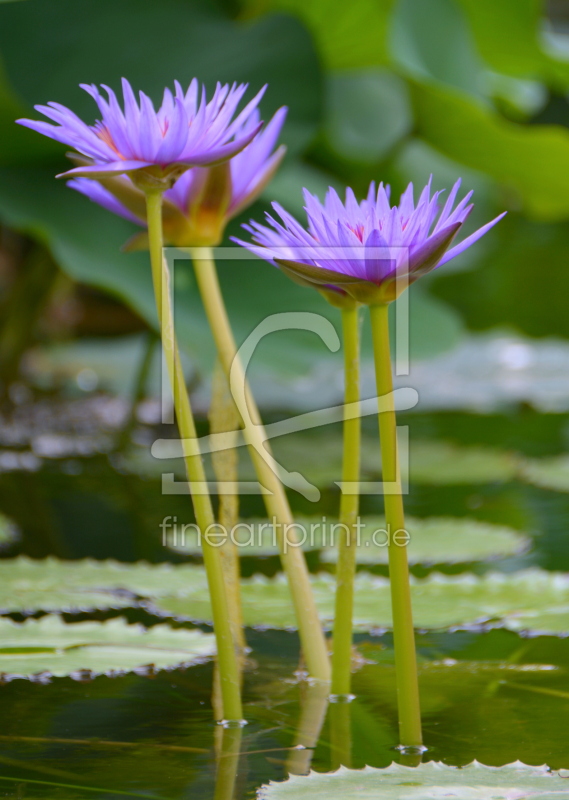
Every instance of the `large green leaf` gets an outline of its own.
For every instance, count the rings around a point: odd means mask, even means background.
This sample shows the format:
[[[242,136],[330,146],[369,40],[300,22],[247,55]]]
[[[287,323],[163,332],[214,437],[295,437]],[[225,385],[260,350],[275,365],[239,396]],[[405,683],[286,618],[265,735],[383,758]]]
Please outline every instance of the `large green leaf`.
[[[356,162],[371,163],[380,161],[399,140],[411,130],[412,122],[405,84],[401,78],[386,70],[364,70],[333,73],[328,77],[325,132],[331,148],[341,156]]]
[[[120,618],[103,623],[89,622],[66,624],[57,616],[47,616],[37,620],[29,620],[20,625],[9,620],[0,620],[0,674],[4,679],[12,677],[31,677],[36,675],[60,677],[79,672],[83,678],[103,673],[118,674],[146,668],[148,672],[160,669],[189,665],[211,657],[215,652],[215,637],[196,630],[173,630],[165,624],[146,630],[140,626],[130,625]]]
[[[451,578],[437,574],[412,582],[412,594],[415,626],[422,629],[435,629],[482,624],[497,624],[515,630],[528,630],[541,633],[569,633],[569,580],[565,575],[537,570],[528,570],[509,575],[494,573],[479,577],[469,574]],[[287,585],[283,575],[273,579],[256,576],[242,582],[243,615],[246,626],[294,629],[295,621]],[[358,572],[355,582],[354,627],[360,631],[391,627],[391,608],[389,580]],[[152,611],[181,620],[211,621],[209,602],[202,590],[194,592],[190,590],[184,597],[160,597],[149,606]],[[311,579],[315,600],[324,623],[329,627],[333,621],[335,584],[331,576],[319,575]]]
[[[296,14],[302,19],[314,35],[323,60],[328,67],[335,69],[356,68],[380,64],[388,61],[387,42],[387,34],[391,10],[396,0],[354,0],[349,5],[339,0],[314,0],[308,3],[301,0],[269,0],[269,7]]]
[[[405,529],[409,534],[408,557],[411,564],[433,564],[471,562],[515,555],[524,550],[529,544],[527,539],[511,529],[470,519],[454,519],[446,517],[422,519],[407,517]],[[304,550],[321,550],[320,558],[327,563],[336,563],[338,551],[337,545],[343,530],[336,519],[327,519],[324,523],[322,517],[296,517],[294,530]],[[241,557],[252,556],[273,556],[279,554],[277,533],[283,529],[277,529],[266,520],[243,520],[231,534]],[[359,520],[360,525],[355,543],[357,564],[386,564],[388,560],[387,544],[388,538],[384,517],[364,517]],[[181,531],[173,550],[189,555],[201,555],[197,532],[189,529],[182,540]]]
[[[411,0],[400,0],[393,15],[390,50],[393,61],[403,67],[405,71],[420,77],[430,77],[474,95],[481,95],[484,89],[483,66],[473,45],[472,36],[463,13],[453,0],[423,0],[419,4]]]
[[[524,208],[532,216],[547,220],[565,219],[569,214],[569,199],[563,175],[569,168],[569,132],[560,126],[538,126],[526,127],[507,121],[483,104],[447,86],[410,79],[409,84],[418,133],[431,145],[449,157],[469,167],[489,174],[498,181],[519,194]]]
[[[463,768],[449,766],[441,762],[431,761],[414,768],[393,763],[385,769],[367,767],[363,770],[350,770],[344,767],[333,773],[312,773],[308,776],[290,776],[286,782],[280,783],[273,782],[260,788],[257,795],[258,800],[327,800],[331,797],[340,797],[344,800],[437,800],[447,797],[468,800],[522,800],[529,797],[539,800],[554,797],[564,800],[569,800],[568,770],[553,772],[545,765],[534,767],[519,762],[500,767],[486,766],[475,761]]]
[[[541,78],[555,85],[566,86],[569,79],[569,69],[567,63],[552,58],[545,53],[542,44],[542,32],[543,4],[541,0],[501,0],[500,4],[488,0],[456,0],[466,13],[479,51],[488,64],[498,71],[515,76]]]

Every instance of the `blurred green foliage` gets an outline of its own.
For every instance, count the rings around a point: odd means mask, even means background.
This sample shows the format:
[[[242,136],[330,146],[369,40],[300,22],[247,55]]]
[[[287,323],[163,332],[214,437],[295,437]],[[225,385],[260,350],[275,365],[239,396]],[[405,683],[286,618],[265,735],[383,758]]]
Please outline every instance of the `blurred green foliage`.
[[[290,108],[283,136],[289,152],[280,173],[259,203],[231,226],[229,235],[249,216],[260,219],[270,200],[277,199],[294,213],[302,216],[302,185],[322,193],[328,185],[351,185],[362,195],[370,180],[389,180],[396,195],[410,179],[422,184],[433,171],[436,188],[443,188],[462,175],[466,188],[475,188],[477,205],[469,226],[479,225],[506,207],[511,215],[477,247],[412,290],[412,353],[420,358],[455,345],[465,325],[476,329],[508,325],[535,336],[569,335],[564,307],[565,263],[569,250],[564,221],[569,217],[569,108],[565,96],[569,86],[569,61],[562,59],[545,29],[545,6],[538,0],[358,0],[348,4],[337,0],[165,0],[158,3],[130,0],[29,0],[2,4],[0,20],[0,221],[47,246],[60,266],[74,280],[98,286],[120,297],[153,325],[155,317],[146,255],[119,252],[133,226],[94,206],[52,177],[67,167],[63,147],[13,124],[16,117],[34,115],[31,105],[54,100],[67,104],[87,121],[94,119],[93,101],[77,87],[79,82],[107,83],[116,89],[122,75],[156,99],[174,77],[186,84],[195,74],[210,90],[215,81],[249,81],[252,90],[270,84],[261,109],[266,120],[283,103]],[[221,278],[238,339],[242,339],[268,312],[307,310],[325,314],[337,325],[339,316],[319,296],[293,284],[263,263],[222,263]],[[211,366],[213,350],[188,263],[179,265],[177,283],[178,322],[183,343],[202,367]],[[298,333],[263,343],[259,356],[264,365],[299,371],[330,355],[315,337]],[[552,272],[547,281],[537,281],[535,267]]]

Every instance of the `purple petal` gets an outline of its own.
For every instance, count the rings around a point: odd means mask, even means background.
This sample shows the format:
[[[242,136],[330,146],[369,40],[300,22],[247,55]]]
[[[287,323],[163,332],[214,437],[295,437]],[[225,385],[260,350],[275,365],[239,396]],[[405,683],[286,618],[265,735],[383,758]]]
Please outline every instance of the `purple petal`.
[[[449,246],[452,240],[460,228],[462,223],[458,222],[445,228],[429,237],[426,241],[410,252],[409,259],[408,272],[412,274],[423,274],[435,268],[440,262],[446,250]]]
[[[507,212],[503,212],[503,213],[476,231],[447,252],[438,264],[441,266],[462,253],[477,241],[505,216]]]
[[[365,278],[369,281],[379,285],[389,273],[393,271],[395,265],[387,252],[385,255],[368,255],[368,249],[379,248],[388,248],[388,244],[376,228],[370,233],[365,242],[366,256],[364,265],[365,267]]]
[[[263,123],[259,123],[257,127],[246,136],[223,145],[216,148],[207,149],[202,153],[193,154],[188,152],[186,147],[186,153],[179,159],[180,163],[184,163],[190,166],[211,166],[229,159],[245,148],[254,138],[262,127]]]
[[[63,173],[57,175],[56,178],[82,177],[95,178],[122,174],[152,165],[152,162],[135,160],[127,161],[117,161],[89,166],[80,166]]]
[[[112,193],[105,188],[96,180],[92,180],[85,178],[78,178],[69,181],[67,185],[71,188],[81,193],[100,206],[141,226],[146,226],[146,221],[139,218],[122,204]]]
[[[158,150],[156,158],[161,165],[165,165],[176,160],[183,151],[188,139],[188,131],[189,125],[187,113],[183,103],[177,98],[175,99],[173,112],[169,120],[169,126],[167,131]]]

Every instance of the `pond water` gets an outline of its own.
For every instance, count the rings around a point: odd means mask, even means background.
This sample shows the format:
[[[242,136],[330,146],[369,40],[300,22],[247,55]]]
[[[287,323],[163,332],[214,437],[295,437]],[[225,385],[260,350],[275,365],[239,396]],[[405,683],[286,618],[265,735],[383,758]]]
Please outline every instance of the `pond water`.
[[[0,796],[24,798],[190,798],[194,800],[253,798],[260,784],[285,778],[289,772],[326,771],[343,765],[383,767],[402,758],[395,748],[398,742],[392,643],[390,633],[356,634],[357,658],[351,703],[329,703],[320,690],[303,679],[296,633],[247,629],[249,655],[244,676],[245,728],[225,730],[212,722],[212,662],[148,675],[102,676],[86,681],[58,678],[43,682],[15,680],[0,685],[3,724],[0,729]],[[569,769],[569,637],[526,635],[483,624],[462,629],[417,633],[426,759],[462,766],[476,759],[491,766],[516,761]],[[32,469],[6,469],[0,476],[0,510],[12,518],[20,529],[20,539],[4,548],[3,555],[115,558],[124,561],[181,561],[183,557],[161,547],[159,523],[167,513],[191,520],[186,496],[162,496],[158,478],[129,471],[117,457],[100,454],[44,459]],[[502,481],[432,485],[413,481],[405,505],[411,515],[467,517],[508,526],[526,533],[533,543],[525,553],[493,562],[413,568],[418,577],[432,572],[509,572],[533,566],[555,571],[569,571],[569,494],[537,487],[516,478]],[[413,439],[447,440],[464,445],[483,444],[534,459],[565,453],[569,432],[569,414],[541,415],[522,407],[508,415],[474,415],[448,412],[406,415]],[[279,568],[276,557],[243,559],[243,574],[273,574]],[[163,621],[138,608],[121,612],[130,621],[150,626]],[[334,513],[338,497],[330,490],[324,492],[316,513]],[[261,514],[260,498],[242,498],[243,517]],[[378,498],[366,497],[363,513],[377,513],[382,508]],[[297,513],[314,512],[301,497],[291,497]],[[309,553],[311,570],[332,569]],[[100,620],[121,614],[115,611],[89,615]],[[85,619],[87,615],[65,615],[67,622]]]

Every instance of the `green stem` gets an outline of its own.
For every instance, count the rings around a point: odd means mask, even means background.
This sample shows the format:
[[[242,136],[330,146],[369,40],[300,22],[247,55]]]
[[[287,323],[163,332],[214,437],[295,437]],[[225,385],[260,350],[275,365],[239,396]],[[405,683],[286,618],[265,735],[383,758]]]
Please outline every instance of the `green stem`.
[[[336,579],[335,611],[333,637],[332,678],[331,692],[336,695],[350,695],[351,686],[352,628],[353,614],[354,578],[356,566],[356,525],[359,508],[359,493],[349,494],[343,490],[340,503],[340,522],[343,526],[340,535]],[[344,346],[345,394],[344,399],[345,405],[359,402],[359,347],[358,308],[342,308],[342,323]],[[360,460],[360,442],[361,434],[359,417],[344,418],[343,429],[343,454],[342,481],[346,483],[355,483],[359,482]]]
[[[240,666],[246,649],[246,642],[244,633],[240,587],[240,568],[238,547],[230,536],[219,548],[225,580],[233,639],[238,649]],[[236,484],[238,480],[238,453],[234,446],[211,454],[214,473],[219,484],[218,493],[219,502],[218,509],[218,521],[224,531],[231,531],[239,523],[239,499],[237,493],[224,491],[221,485],[224,481]],[[228,433],[234,444],[238,435],[239,417],[224,373],[217,359],[213,372],[211,401],[209,413],[210,433]]]
[[[212,607],[222,694],[224,719],[241,721],[242,715],[238,661],[231,633],[230,620],[222,566],[219,551],[208,541],[207,532],[215,522],[202,459],[197,446],[190,443],[197,441],[197,434],[186,386],[174,329],[173,311],[169,288],[170,277],[167,265],[163,257],[162,218],[162,190],[146,189],[147,214],[150,252],[153,279],[164,354],[168,369],[179,431],[184,444],[184,457],[197,523],[202,533],[203,555]]]
[[[302,549],[295,541],[295,530],[291,527],[293,519],[282,483],[266,461],[260,454],[264,450],[270,452],[267,438],[263,430],[261,417],[237,357],[237,350],[220,287],[211,248],[191,249],[197,283],[221,363],[228,378],[233,367],[233,375],[245,389],[246,409],[238,408],[242,420],[248,416],[252,423],[247,429],[249,449],[259,482],[270,492],[264,496],[269,517],[276,519],[276,527],[283,568],[287,576],[297,621],[301,643],[309,673],[315,679],[328,682],[330,678],[330,666],[325,639],[314,600],[307,567]],[[283,535],[287,531],[288,546]]]
[[[242,728],[230,728],[223,728],[222,734],[221,751],[217,760],[216,780],[213,800],[234,800],[236,784],[241,754],[240,750],[242,738]]]
[[[384,494],[384,500],[387,529],[390,535],[389,552],[389,569],[391,592],[400,740],[404,747],[422,746],[421,726],[416,655],[406,546],[400,546],[394,542],[394,534],[399,530],[404,530],[404,513],[399,464],[388,325],[388,305],[376,305],[370,307],[377,391],[384,404],[384,409],[379,415],[379,423],[383,481],[393,484]]]

